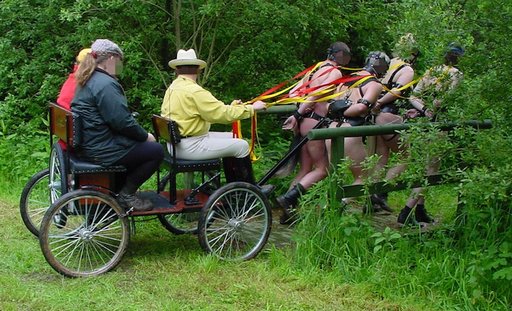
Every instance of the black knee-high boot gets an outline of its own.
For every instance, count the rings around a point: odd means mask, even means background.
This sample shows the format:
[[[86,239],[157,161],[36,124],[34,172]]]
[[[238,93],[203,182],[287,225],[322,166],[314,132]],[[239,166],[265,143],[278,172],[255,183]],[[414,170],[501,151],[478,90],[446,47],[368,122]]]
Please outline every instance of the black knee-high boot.
[[[299,197],[307,192],[302,185],[299,183],[283,195],[276,198],[277,202],[283,209],[283,213],[280,219],[280,224],[289,224],[294,222],[296,217],[295,216],[296,214],[294,210],[296,209]]]
[[[229,157],[223,158],[223,166],[226,179],[226,182],[230,182],[239,181],[247,182],[253,184],[255,184],[254,174],[253,173],[252,164],[249,156],[243,158],[239,158]]]
[[[393,212],[392,208],[387,204],[388,193],[379,193],[377,194],[372,194],[370,197],[370,203],[371,201],[373,207],[373,211],[378,211],[379,208],[388,212]]]
[[[241,181],[256,185],[255,177],[253,172],[252,163],[249,156],[243,158],[239,158],[229,157],[223,158],[223,166],[226,179],[226,182],[230,182]],[[264,195],[269,196],[274,189],[274,185],[265,185],[260,187],[260,189]]]

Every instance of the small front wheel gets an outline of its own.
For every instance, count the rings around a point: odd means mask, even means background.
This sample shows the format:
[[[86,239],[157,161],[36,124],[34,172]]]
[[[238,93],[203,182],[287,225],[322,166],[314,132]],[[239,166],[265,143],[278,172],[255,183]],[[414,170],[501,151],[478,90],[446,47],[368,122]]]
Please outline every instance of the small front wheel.
[[[126,250],[129,240],[129,224],[126,216],[115,200],[110,196],[97,191],[89,190],[77,190],[68,193],[59,198],[47,211],[42,221],[39,237],[41,249],[47,261],[57,272],[70,277],[80,277],[98,275],[106,272],[112,269],[118,264]],[[55,216],[66,214],[66,221],[62,223],[56,223]]]
[[[247,260],[256,256],[264,246],[268,239],[271,228],[271,212],[270,205],[266,196],[262,194],[260,189],[251,184],[243,182],[233,182],[222,187],[212,194],[201,211],[198,229],[199,242],[204,250],[222,259],[229,260]]]

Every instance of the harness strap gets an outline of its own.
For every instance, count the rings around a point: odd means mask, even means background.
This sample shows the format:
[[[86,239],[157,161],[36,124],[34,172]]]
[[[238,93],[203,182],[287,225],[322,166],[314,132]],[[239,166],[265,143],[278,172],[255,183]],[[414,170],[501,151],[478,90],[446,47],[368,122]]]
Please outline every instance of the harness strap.
[[[309,118],[319,121],[323,120],[325,117],[318,114],[314,112],[310,112],[312,113],[309,113],[303,116],[305,118]]]
[[[385,85],[390,89],[394,88],[393,87],[393,80],[396,75],[400,70],[408,65],[409,64],[403,63],[395,69],[389,79],[387,84]]]

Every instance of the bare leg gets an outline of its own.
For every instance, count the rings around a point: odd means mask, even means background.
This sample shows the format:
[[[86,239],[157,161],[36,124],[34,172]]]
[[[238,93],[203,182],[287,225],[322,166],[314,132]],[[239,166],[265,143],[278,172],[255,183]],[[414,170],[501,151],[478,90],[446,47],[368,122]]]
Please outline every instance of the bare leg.
[[[293,181],[290,186],[289,189],[293,188],[301,179],[313,169],[313,163],[310,156],[308,151],[305,145],[301,148],[300,152],[299,169],[299,170]]]
[[[381,155],[377,167],[378,169],[382,169],[387,163],[391,152],[396,153],[400,153],[402,158],[406,158],[406,146],[401,145],[399,141],[399,135],[395,134],[390,134],[386,135],[379,136],[377,148],[377,154]],[[399,124],[403,123],[403,117],[389,113],[380,113],[377,117],[376,124],[380,125],[393,124]],[[405,170],[407,164],[400,164],[388,170],[385,179],[389,180],[396,177]]]
[[[319,181],[323,179],[327,176],[328,164],[328,160],[325,148],[325,141],[309,141],[305,146],[307,150],[312,163],[314,163],[314,168],[307,173],[304,177],[299,180],[300,184],[306,189],[310,188],[314,184]]]
[[[299,183],[307,190],[314,184],[327,176],[328,168],[328,159],[326,149],[325,141],[321,140],[308,141],[302,151],[301,156],[305,158],[303,162],[306,164],[303,170],[299,171],[300,178],[295,179],[296,183]],[[300,129],[301,135],[305,136],[319,121],[307,118],[303,120]]]

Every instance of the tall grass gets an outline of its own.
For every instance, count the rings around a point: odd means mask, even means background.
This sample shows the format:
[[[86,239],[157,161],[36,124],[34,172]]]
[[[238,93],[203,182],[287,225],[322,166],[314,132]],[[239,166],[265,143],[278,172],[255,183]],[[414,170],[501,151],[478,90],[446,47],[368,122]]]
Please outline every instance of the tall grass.
[[[433,207],[432,211],[443,218],[443,223],[432,227],[428,230],[408,229],[396,230],[388,227],[380,231],[374,228],[370,217],[365,217],[358,211],[343,209],[340,203],[327,199],[331,183],[336,183],[340,177],[334,174],[318,185],[302,201],[302,220],[298,225],[296,231],[296,251],[294,255],[295,263],[304,270],[319,268],[326,272],[335,274],[345,281],[358,284],[366,284],[377,294],[389,299],[400,297],[414,297],[419,300],[428,302],[427,309],[452,310],[507,310],[512,300],[510,267],[512,255],[510,242],[504,243],[493,234],[496,230],[493,226],[503,221],[494,221],[490,214],[488,223],[475,223],[474,226],[487,226],[485,231],[489,233],[488,245],[482,250],[482,240],[465,240],[461,243],[455,229],[454,220],[455,202],[444,198],[446,192],[456,196],[456,192],[445,187],[431,189],[427,201]],[[463,229],[466,237],[471,236],[471,227]],[[500,266],[502,271],[496,275],[496,270]],[[405,202],[406,192],[400,202]],[[439,201],[432,196],[441,197]]]

